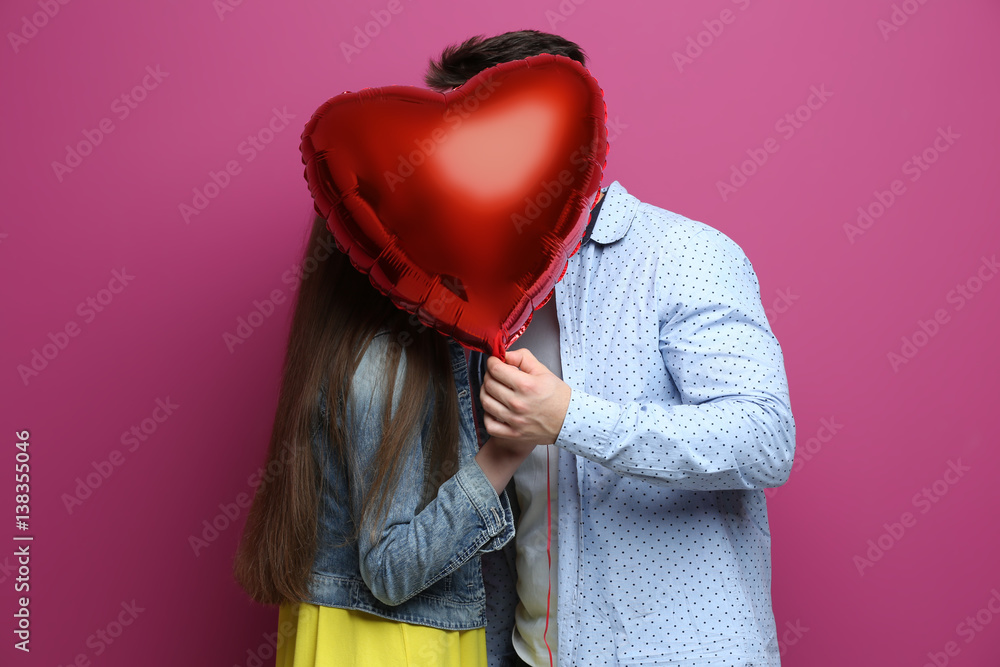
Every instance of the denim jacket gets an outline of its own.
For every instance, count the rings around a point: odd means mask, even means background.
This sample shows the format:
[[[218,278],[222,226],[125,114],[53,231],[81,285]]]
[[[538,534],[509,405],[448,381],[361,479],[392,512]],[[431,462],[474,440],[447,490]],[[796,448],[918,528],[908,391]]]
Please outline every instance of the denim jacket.
[[[351,438],[354,477],[348,485],[349,475],[330,452],[326,398],[328,386],[324,381],[311,437],[313,454],[322,471],[316,554],[310,579],[308,603],[359,610],[388,619],[450,630],[476,629],[486,626],[486,599],[479,555],[502,548],[514,536],[514,519],[506,490],[498,495],[475,459],[482,432],[475,426],[465,352],[453,339],[448,339],[461,422],[457,473],[441,484],[435,498],[423,505],[424,483],[432,484],[423,454],[430,430],[430,413],[417,431],[402,468],[395,494],[374,542],[365,525],[358,540],[344,545],[344,537],[354,527],[351,506],[359,507],[382,435],[382,413],[387,396],[383,384],[390,332],[385,329],[376,335],[356,370],[345,412],[346,429]],[[395,381],[393,413],[398,409],[406,357],[405,346]]]

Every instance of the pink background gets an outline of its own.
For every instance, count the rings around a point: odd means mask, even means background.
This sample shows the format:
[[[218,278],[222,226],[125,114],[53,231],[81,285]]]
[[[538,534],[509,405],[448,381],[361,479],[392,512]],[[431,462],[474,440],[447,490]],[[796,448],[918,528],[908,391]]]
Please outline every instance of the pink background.
[[[283,277],[299,260],[312,210],[298,149],[300,131],[316,106],[342,91],[393,84],[421,85],[427,60],[467,36],[527,28],[556,32],[581,44],[606,95],[612,140],[604,184],[617,180],[640,199],[710,224],[739,242],[755,266],[774,330],[784,349],[798,431],[796,466],[787,485],[768,492],[773,540],[773,596],[784,666],[925,665],[997,666],[1000,655],[1000,498],[997,411],[999,280],[986,260],[1000,252],[997,121],[1000,6],[992,0],[821,3],[587,1],[482,3],[400,1],[401,10],[348,62],[340,48],[390,3],[242,2],[220,17],[212,2],[70,2],[46,19],[37,1],[13,0],[0,8],[4,102],[0,282],[2,309],[4,546],[0,552],[1,663],[69,665],[81,654],[97,665],[273,665],[267,640],[277,629],[277,611],[252,604],[230,577],[230,563],[246,510],[229,523],[220,510],[251,490],[270,433],[293,293]],[[11,649],[16,576],[13,534],[31,534],[31,656]],[[13,528],[14,432],[30,429],[31,517],[27,533]],[[232,353],[222,337],[275,290],[284,302]],[[51,166],[105,118],[115,128],[61,181]],[[188,223],[178,209],[233,159],[241,171]],[[80,328],[37,375],[23,382],[17,369],[68,325]],[[117,449],[119,466],[70,513],[63,498]],[[853,240],[844,229],[898,178],[901,195]],[[725,198],[717,185],[771,138],[768,160]],[[252,160],[239,146],[269,124],[276,108],[294,116]],[[167,73],[124,118],[116,99],[142,83],[148,67]],[[812,85],[831,93],[790,132],[780,119],[808,102]],[[188,540],[214,519],[228,525],[196,556]],[[134,618],[110,644],[98,638],[134,600]],[[933,163],[914,181],[905,163],[926,150]],[[888,358],[916,335],[912,358],[895,369]],[[102,292],[121,270],[135,277],[118,293]],[[954,137],[940,155],[933,148],[939,127]],[[143,441],[120,438],[147,419]],[[177,405],[160,424],[157,399]],[[87,298],[105,298],[101,312],[88,312]],[[687,48],[694,58],[678,67],[674,54]],[[895,9],[900,29],[882,34]]]

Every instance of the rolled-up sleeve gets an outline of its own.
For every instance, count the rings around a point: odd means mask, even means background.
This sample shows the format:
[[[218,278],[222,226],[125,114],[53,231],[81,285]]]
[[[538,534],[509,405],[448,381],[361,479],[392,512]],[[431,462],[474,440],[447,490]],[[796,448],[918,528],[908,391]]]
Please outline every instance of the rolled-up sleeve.
[[[441,485],[436,497],[417,514],[412,513],[415,508],[408,502],[394,502],[391,506],[385,523],[375,542],[371,542],[365,533],[359,540],[361,576],[375,597],[389,606],[401,604],[458,568],[471,558],[500,547],[513,537],[513,523],[504,521],[504,514],[497,494],[474,461],[471,466],[462,467],[455,475]],[[487,495],[481,480],[489,487]]]
[[[440,485],[435,497],[421,508],[420,503],[424,484],[423,447],[421,440],[429,431],[425,428],[417,429],[407,447],[397,488],[384,520],[371,538],[369,524],[362,525],[358,543],[361,576],[375,597],[387,605],[401,604],[460,567],[471,558],[503,546],[514,536],[514,523],[509,503],[497,493],[474,457],[460,447],[458,471]],[[364,483],[351,489],[356,508],[368,485],[377,450],[382,438],[382,417],[385,398],[381,392],[382,365],[380,345],[374,343],[362,360],[354,379],[345,419],[347,431],[354,439],[356,456],[353,464],[362,474],[354,477]],[[403,380],[401,362],[393,399],[393,415],[396,410]]]

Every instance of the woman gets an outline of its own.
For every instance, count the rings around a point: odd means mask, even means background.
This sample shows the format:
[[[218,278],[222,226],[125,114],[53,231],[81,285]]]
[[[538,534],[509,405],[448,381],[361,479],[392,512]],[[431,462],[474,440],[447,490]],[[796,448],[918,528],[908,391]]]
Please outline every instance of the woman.
[[[479,448],[480,431],[475,426],[464,351],[461,346],[396,308],[334,245],[323,218],[314,218],[305,258],[328,256],[299,285],[267,460],[267,473],[255,495],[234,563],[234,577],[252,598],[261,604],[280,605],[276,667],[444,665],[485,666],[485,595],[478,555],[502,547],[514,534],[513,517],[504,487],[532,448],[489,437]]]

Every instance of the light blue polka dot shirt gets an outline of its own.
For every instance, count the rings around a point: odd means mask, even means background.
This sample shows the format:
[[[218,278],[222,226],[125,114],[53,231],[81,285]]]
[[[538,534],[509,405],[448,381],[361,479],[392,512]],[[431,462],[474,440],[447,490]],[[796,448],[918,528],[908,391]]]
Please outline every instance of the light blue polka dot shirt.
[[[771,599],[770,535],[764,489],[785,484],[793,464],[795,431],[782,352],[766,318],[754,269],[741,248],[723,233],[705,224],[641,201],[615,181],[608,186],[590,237],[572,258],[555,291],[562,376],[573,392],[558,441],[558,591],[558,665],[565,667],[621,665],[778,666],[779,652]],[[487,595],[489,665],[509,665],[515,598],[513,540],[505,549],[482,556]],[[474,379],[485,358],[475,351],[470,357]]]

